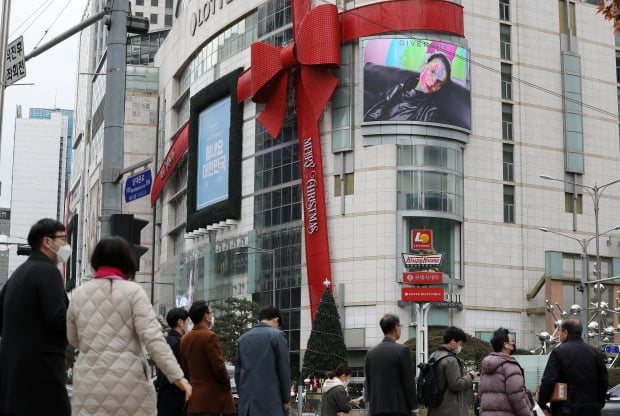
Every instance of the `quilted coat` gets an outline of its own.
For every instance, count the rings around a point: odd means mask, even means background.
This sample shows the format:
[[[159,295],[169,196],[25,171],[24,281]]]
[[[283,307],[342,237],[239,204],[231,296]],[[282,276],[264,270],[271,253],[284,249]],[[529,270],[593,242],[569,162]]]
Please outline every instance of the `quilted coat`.
[[[523,371],[515,358],[500,352],[493,352],[483,359],[482,366],[482,371],[478,390],[481,398],[480,410],[483,415],[488,416],[532,416],[532,404],[528,397],[524,382]]]
[[[144,352],[144,348],[169,380],[173,382],[183,377],[183,373],[163,335],[161,327],[144,290],[134,282],[103,278],[92,280],[74,290],[67,313],[67,335],[69,343],[79,349],[79,354],[73,370],[73,380],[72,415],[107,416],[153,416],[157,415],[155,390],[150,378],[150,372]]]

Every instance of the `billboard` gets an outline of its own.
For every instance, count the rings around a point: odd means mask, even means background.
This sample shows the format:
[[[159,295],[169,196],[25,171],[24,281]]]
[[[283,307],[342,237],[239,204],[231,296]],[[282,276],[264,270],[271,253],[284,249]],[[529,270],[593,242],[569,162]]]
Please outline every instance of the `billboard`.
[[[229,151],[230,136],[229,138],[230,121],[231,99],[230,95],[210,105],[199,114],[198,121],[198,162],[196,182],[196,211],[219,202],[228,199]]]
[[[434,40],[411,38],[377,38],[363,41],[364,84],[363,119],[364,123],[377,122],[401,122],[434,123],[458,127],[467,130],[471,130],[471,94],[469,50],[457,45]]]

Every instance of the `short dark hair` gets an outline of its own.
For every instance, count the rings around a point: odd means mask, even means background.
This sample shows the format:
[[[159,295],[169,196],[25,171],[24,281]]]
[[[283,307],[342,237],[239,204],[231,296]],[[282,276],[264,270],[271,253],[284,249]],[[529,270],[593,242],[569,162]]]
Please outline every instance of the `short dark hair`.
[[[192,304],[189,310],[189,315],[194,325],[200,324],[202,322],[204,315],[210,313],[211,311],[206,301],[200,300],[192,303]]]
[[[393,331],[400,322],[399,317],[393,314],[386,314],[381,318],[379,323],[383,333],[385,335]]]
[[[438,59],[442,60],[445,69],[447,73],[447,75],[445,83],[449,82],[451,79],[451,63],[450,61],[444,53],[440,52],[434,52],[436,53],[431,54],[425,62],[426,63],[430,63],[430,61],[434,59]]]
[[[44,218],[37,221],[31,228],[28,235],[27,239],[28,243],[33,250],[39,251],[44,237],[49,237],[54,236],[56,232],[61,231],[65,231],[65,226],[60,222],[56,220],[48,218]]]
[[[259,321],[266,320],[271,320],[275,318],[279,318],[279,324],[282,325],[282,316],[280,310],[276,307],[272,305],[270,305],[263,307],[259,312],[258,319]]]
[[[490,342],[495,352],[500,352],[503,348],[504,343],[509,342],[509,330],[501,327],[494,332]]]
[[[181,308],[173,308],[167,313],[166,317],[166,321],[171,329],[177,326],[178,319],[185,320],[188,318],[189,314],[185,309]]]
[[[128,280],[133,280],[137,269],[136,264],[131,247],[127,241],[121,237],[117,236],[110,236],[102,239],[98,242],[94,249],[90,259],[91,265],[95,270],[103,266],[109,266],[119,268]]]
[[[327,378],[331,379],[342,375],[351,375],[352,373],[352,369],[347,366],[343,364],[340,364],[336,369],[331,371],[328,371],[324,374],[326,374]]]
[[[461,341],[466,342],[467,338],[465,332],[460,328],[452,326],[451,326],[446,329],[446,330],[443,337],[444,344],[448,344],[451,340],[457,341],[455,342]]]
[[[560,329],[562,331],[566,330],[569,337],[574,337],[572,336],[580,337],[582,336],[583,328],[582,324],[580,320],[576,318],[568,318],[563,320],[561,324]]]

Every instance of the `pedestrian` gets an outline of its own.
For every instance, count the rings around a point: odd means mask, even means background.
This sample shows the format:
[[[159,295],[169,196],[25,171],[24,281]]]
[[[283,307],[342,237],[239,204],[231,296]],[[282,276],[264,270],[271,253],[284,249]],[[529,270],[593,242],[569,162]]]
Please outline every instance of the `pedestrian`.
[[[321,409],[321,416],[336,416],[340,412],[349,413],[353,406],[359,406],[359,399],[349,400],[348,395],[347,386],[351,377],[352,369],[344,365],[340,364],[336,369],[325,373],[327,378],[324,383],[322,388]]]
[[[133,281],[136,270],[136,264],[131,247],[122,237],[114,236],[104,238],[96,245],[91,257],[91,265],[95,272],[93,279],[74,290],[67,315],[67,332],[69,343],[80,350],[73,371],[73,391],[72,404],[73,416],[91,415],[106,416],[128,415],[137,416],[153,416],[157,414],[156,397],[144,349],[168,378],[184,391],[186,399],[190,398],[192,390],[164,337],[153,308],[143,288]]]
[[[274,306],[266,306],[261,309],[258,315],[259,323],[239,338],[235,361],[235,379],[239,395],[238,416],[275,416],[288,414],[290,386],[291,380],[289,351],[285,334],[279,330],[282,320],[280,310]]]
[[[415,372],[411,358],[410,349],[406,346],[395,342],[400,338],[402,328],[398,316],[391,314],[386,314],[381,319],[379,323],[382,331],[385,336],[381,343],[371,349],[367,354],[365,364],[365,395],[367,399],[370,414],[374,416],[383,415],[396,415],[409,416],[418,415],[418,405],[416,397]]]
[[[37,415],[64,416],[70,414],[70,404],[66,388],[65,354],[67,345],[66,332],[66,314],[68,302],[58,264],[68,261],[72,248],[67,244],[64,224],[52,219],[41,219],[31,227],[27,239],[32,251],[27,260],[15,270],[0,292],[0,415]]]
[[[437,364],[436,372],[439,385],[443,386],[444,390],[442,402],[436,407],[429,408],[429,415],[436,416],[468,416],[472,396],[473,398],[473,380],[480,374],[474,370],[466,374],[464,368],[463,362],[458,356],[462,349],[462,344],[467,340],[465,332],[460,328],[452,326],[446,329],[443,338],[444,343],[428,358],[438,360],[445,356],[448,356]]]
[[[157,376],[155,384],[157,392],[157,402],[158,416],[181,416],[185,415],[184,409],[185,399],[185,393],[174,384],[170,383],[162,371],[158,367],[157,372]],[[166,314],[166,321],[170,329],[166,337],[166,340],[176,358],[178,363],[181,364],[180,343],[182,335],[186,333],[189,317],[189,312],[182,308],[173,308]],[[185,377],[188,377],[186,373]]]
[[[602,353],[596,348],[586,343],[582,338],[582,326],[581,321],[575,318],[567,318],[560,324],[560,345],[554,348],[549,356],[543,375],[539,392],[538,403],[540,407],[547,416],[557,416],[561,415],[570,416],[600,416],[602,408],[605,404],[608,381],[608,375]],[[548,407],[555,385],[558,382],[567,384],[567,401],[551,402],[551,408]]]
[[[181,338],[180,350],[185,369],[190,377],[190,381],[195,390],[188,404],[187,411],[189,415],[206,416],[232,415],[236,412],[230,383],[230,379],[223,356],[218,337],[210,328],[214,322],[213,313],[205,301],[196,301],[190,306],[189,315],[195,327]]]
[[[499,328],[494,333],[490,342],[494,351],[483,359],[478,392],[480,399],[480,409],[483,415],[488,416],[532,416],[532,403],[529,398],[525,384],[523,369],[512,355],[515,350],[515,342],[508,330],[504,328]]]

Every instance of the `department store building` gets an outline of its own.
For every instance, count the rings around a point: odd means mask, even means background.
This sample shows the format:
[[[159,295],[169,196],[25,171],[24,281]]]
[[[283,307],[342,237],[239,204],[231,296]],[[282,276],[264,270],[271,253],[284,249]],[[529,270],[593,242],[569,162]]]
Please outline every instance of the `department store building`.
[[[365,352],[384,338],[377,322],[386,313],[396,313],[404,324],[403,339],[414,337],[418,320],[411,300],[435,299],[427,320],[430,326],[457,325],[472,335],[486,340],[497,327],[510,328],[522,348],[535,349],[540,330],[553,331],[553,317],[545,311],[545,299],[566,309],[580,301],[581,247],[575,240],[538,230],[542,227],[581,240],[596,236],[593,203],[585,188],[569,184],[602,185],[620,178],[618,120],[618,52],[611,25],[596,13],[594,2],[577,1],[493,0],[308,1],[302,0],[194,0],[175,3],[173,27],[154,59],[160,73],[157,172],[151,197],[155,212],[154,266],[160,310],[202,299],[216,304],[231,296],[249,298],[262,305],[270,304],[275,293],[294,362],[304,354],[314,312],[326,287],[332,289],[339,309],[351,366],[361,368]],[[620,223],[619,184],[608,186],[600,196],[598,221],[601,233]],[[601,272],[604,278],[619,274],[620,232],[600,236]],[[428,94],[410,89],[430,73],[440,80],[439,90]],[[616,307],[616,287],[608,284],[602,300]],[[588,246],[588,279],[593,280],[594,243]],[[418,285],[419,281],[441,279],[440,285]],[[545,180],[540,175],[555,177],[562,181]]]

